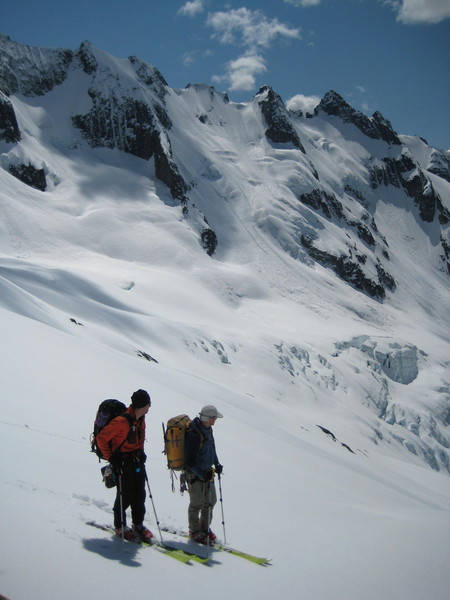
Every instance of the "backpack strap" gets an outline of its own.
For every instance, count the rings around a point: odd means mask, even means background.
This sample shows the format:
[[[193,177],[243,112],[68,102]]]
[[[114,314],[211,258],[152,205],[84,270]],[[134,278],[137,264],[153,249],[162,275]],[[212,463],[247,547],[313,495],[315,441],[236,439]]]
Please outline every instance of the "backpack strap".
[[[114,454],[118,453],[120,449],[124,444],[127,441],[129,433],[133,424],[133,418],[127,413],[123,413],[117,417],[116,418],[120,417],[124,417],[127,421],[129,425],[129,431],[128,431],[126,436],[124,439],[114,451],[113,454]]]
[[[199,435],[200,439],[200,444],[199,449],[201,449],[204,443],[204,435],[200,430],[195,424],[192,420],[191,422],[187,429],[186,430],[186,434],[191,431],[193,431],[197,433]]]
[[[193,435],[199,440],[198,445],[194,441],[194,445],[195,459],[196,459],[198,453],[201,449],[204,443],[204,439],[205,439],[204,435],[192,421],[186,431],[186,437],[188,433],[191,434],[191,440]],[[189,467],[185,467],[185,471],[189,471]],[[192,451],[188,454],[192,457]],[[187,459],[187,452],[185,457]]]

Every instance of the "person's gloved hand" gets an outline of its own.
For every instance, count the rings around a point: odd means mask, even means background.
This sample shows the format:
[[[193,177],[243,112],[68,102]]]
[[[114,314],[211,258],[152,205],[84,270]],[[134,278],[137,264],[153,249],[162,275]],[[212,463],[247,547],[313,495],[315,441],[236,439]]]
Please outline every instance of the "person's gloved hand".
[[[208,482],[213,481],[214,477],[214,469],[210,468],[206,473],[204,479],[205,482]]]
[[[217,464],[215,468],[215,472],[219,475],[223,472],[223,466],[221,464]]]
[[[139,456],[139,459],[141,463],[145,464],[147,457],[146,453],[142,450]]]

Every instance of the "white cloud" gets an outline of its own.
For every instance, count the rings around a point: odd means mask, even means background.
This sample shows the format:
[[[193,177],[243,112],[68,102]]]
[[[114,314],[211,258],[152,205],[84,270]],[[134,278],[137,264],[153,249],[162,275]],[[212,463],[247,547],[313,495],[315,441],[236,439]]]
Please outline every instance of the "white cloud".
[[[267,70],[264,54],[277,39],[290,40],[301,39],[300,29],[293,27],[281,22],[277,19],[269,19],[262,10],[251,10],[244,7],[209,13],[206,20],[206,25],[213,30],[212,38],[223,44],[228,44],[243,47],[244,51],[242,55],[226,64],[224,75],[213,75],[212,80],[216,83],[225,83],[230,91],[249,91],[255,88],[257,75]],[[192,16],[203,10],[208,0],[198,0],[194,2],[187,2],[179,11],[186,15]],[[185,54],[184,59],[184,64],[189,65],[195,57],[191,54]]]
[[[191,1],[187,1],[177,12],[182,15],[192,17],[196,16],[204,11],[204,0],[193,0]]]
[[[214,36],[223,44],[236,44],[241,45],[253,50],[257,48],[262,49],[270,47],[271,43],[278,37],[294,39],[300,39],[300,30],[296,28],[292,28],[276,19],[268,19],[262,11],[256,10],[254,11],[244,7],[233,10],[225,12],[220,12],[210,13],[207,20],[207,25],[215,30]]]
[[[275,19],[268,19],[262,10],[252,10],[243,7],[233,10],[211,13],[207,17],[207,25],[214,30],[213,37],[223,44],[233,44],[246,48],[245,54],[227,63],[226,72],[223,76],[214,76],[213,81],[218,82],[225,82],[229,84],[228,89],[232,91],[250,91],[255,87],[257,75],[267,70],[266,62],[262,53],[269,48],[277,38],[292,39],[301,39],[300,30],[289,26]]]
[[[202,58],[211,56],[214,54],[211,50],[207,49],[203,51],[196,50],[185,52],[182,56],[182,63],[187,67],[189,67]]]
[[[306,96],[299,94],[289,98],[286,102],[286,107],[290,110],[295,111],[299,110],[305,113],[312,113],[321,100],[321,98],[317,96]]]
[[[320,5],[322,0],[284,0],[285,3],[291,4],[295,6],[304,7],[308,7]]]
[[[192,65],[195,61],[196,63],[197,55],[198,54],[195,50],[191,52],[185,52],[182,57],[182,61],[184,65],[188,67]]]
[[[266,65],[263,57],[255,54],[248,54],[240,57],[235,60],[228,62],[226,68],[226,75],[222,76],[214,76],[212,81],[219,82],[228,82],[230,91],[250,91],[255,87],[256,81],[256,75],[266,71]]]
[[[384,4],[391,6],[397,13],[397,20],[402,23],[407,24],[436,24],[450,17],[450,4],[449,0],[384,0]]]

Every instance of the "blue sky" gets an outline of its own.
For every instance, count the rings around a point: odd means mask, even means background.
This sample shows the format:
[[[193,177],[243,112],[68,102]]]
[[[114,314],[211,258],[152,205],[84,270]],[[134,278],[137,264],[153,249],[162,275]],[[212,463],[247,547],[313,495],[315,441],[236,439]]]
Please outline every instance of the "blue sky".
[[[263,83],[272,86],[289,106],[310,108],[330,89],[337,91],[353,106],[369,115],[379,109],[399,133],[421,135],[432,145],[445,149],[450,149],[450,0],[165,0],[49,0],[41,3],[34,0],[15,0],[1,3],[0,12],[1,32],[24,44],[76,49],[84,39],[119,57],[136,55],[158,68],[171,87],[182,88],[188,83],[204,83],[214,85],[218,91],[227,91],[232,101],[249,101]]]

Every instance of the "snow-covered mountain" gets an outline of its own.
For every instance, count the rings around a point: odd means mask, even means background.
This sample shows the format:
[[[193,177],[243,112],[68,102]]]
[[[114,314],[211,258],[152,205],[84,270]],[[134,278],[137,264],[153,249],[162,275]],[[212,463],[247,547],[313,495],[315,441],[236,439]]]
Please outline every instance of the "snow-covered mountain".
[[[181,412],[195,413],[204,403],[217,403],[229,420],[220,433],[230,473],[272,481],[279,487],[299,471],[308,483],[311,506],[327,492],[329,483],[345,490],[345,507],[365,502],[359,484],[369,479],[372,498],[377,481],[388,487],[387,504],[398,502],[396,493],[443,509],[450,468],[449,278],[450,268],[450,153],[429,146],[424,139],[400,135],[380,112],[368,117],[354,109],[336,92],[328,92],[311,115],[288,110],[275,90],[264,86],[250,102],[238,104],[206,84],[172,90],[156,68],[135,57],[120,60],[84,42],[77,51],[24,46],[0,35],[0,314],[3,336],[1,388],[4,401],[2,425],[5,441],[17,437],[44,461],[48,450],[38,435],[56,428],[75,472],[82,481],[91,456],[80,459],[80,445],[70,450],[70,441],[83,442],[83,453],[95,407],[104,397],[126,397],[140,386],[150,390],[159,422]],[[365,597],[359,584],[342,583],[347,598],[409,597],[417,587],[418,574],[395,595],[376,585]],[[103,510],[104,501],[92,500],[91,479],[64,501],[90,519],[89,510]],[[18,480],[8,465],[4,479],[7,490],[36,486],[41,495],[58,487],[50,473],[41,473],[44,483],[25,483],[31,476],[20,456],[27,474]],[[292,496],[299,488],[292,486],[286,514],[294,535],[301,535]],[[283,512],[285,503],[271,490],[267,506]],[[167,520],[181,521],[174,500],[167,500]],[[255,530],[266,517],[263,503],[249,523]],[[163,464],[157,439],[151,441],[156,471]],[[441,570],[435,576],[436,599],[445,587]],[[332,580],[325,579],[320,591],[329,595]],[[232,514],[240,512],[238,499],[229,502]],[[308,598],[319,598],[311,581]],[[250,494],[265,494],[262,482]],[[443,531],[438,518],[431,530]],[[246,450],[241,438],[255,443]],[[267,589],[275,592],[275,576]],[[441,557],[444,543],[435,544]],[[310,564],[316,581],[320,572]]]

